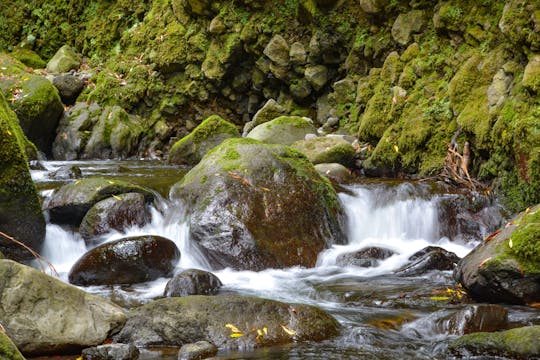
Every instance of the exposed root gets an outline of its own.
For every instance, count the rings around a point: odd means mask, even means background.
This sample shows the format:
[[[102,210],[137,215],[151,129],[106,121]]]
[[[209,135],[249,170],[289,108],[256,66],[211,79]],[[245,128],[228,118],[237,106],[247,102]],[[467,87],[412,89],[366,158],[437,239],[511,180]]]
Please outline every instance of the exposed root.
[[[1,231],[0,230],[0,235],[3,237],[24,248],[31,253],[34,258],[36,259],[41,271],[47,274],[45,266],[44,267],[43,263],[48,266],[52,274],[53,274],[58,277],[59,275],[58,273],[52,264],[44,257],[25,244]]]

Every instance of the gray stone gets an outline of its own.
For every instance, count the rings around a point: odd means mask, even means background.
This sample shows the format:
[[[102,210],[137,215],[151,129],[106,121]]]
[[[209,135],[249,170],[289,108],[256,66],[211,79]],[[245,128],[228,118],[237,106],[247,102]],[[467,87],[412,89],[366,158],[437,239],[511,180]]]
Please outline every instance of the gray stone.
[[[47,65],[47,71],[50,73],[65,73],[78,68],[81,65],[80,56],[74,49],[67,45],[64,45],[59,49],[53,57],[49,61]]]
[[[295,142],[292,147],[306,155],[306,156],[313,164],[328,163],[339,163],[345,166],[352,166],[354,163],[354,158],[355,150],[349,142],[339,137],[320,137],[308,140],[303,140]]]
[[[206,341],[200,341],[190,344],[186,344],[181,347],[178,354],[178,360],[199,360],[208,358],[216,355],[218,350],[216,346]]]
[[[413,10],[407,13],[399,15],[392,26],[391,33],[395,41],[402,45],[405,45],[409,43],[412,35],[421,31],[424,25],[424,12],[421,10]]]
[[[372,14],[377,13],[383,10],[385,6],[389,3],[389,0],[360,0],[360,6],[364,12]]]
[[[211,21],[209,25],[208,31],[211,33],[216,34],[221,34],[226,32],[226,27],[221,18],[222,17],[216,16]]]
[[[254,128],[259,125],[272,120],[278,117],[286,114],[286,110],[278,103],[273,99],[269,99],[262,108],[257,111],[253,117],[252,121],[245,124],[244,129],[244,134],[248,133]]]
[[[344,166],[340,164],[336,163],[324,163],[315,165],[315,169],[320,173],[329,179],[333,182],[341,184],[349,182],[353,180],[353,176],[352,176],[350,171]]]
[[[301,65],[305,64],[307,60],[307,52],[304,46],[301,42],[293,42],[295,43],[291,44],[289,55],[290,60],[292,64]]]
[[[334,83],[332,86],[334,90],[334,98],[336,102],[340,104],[352,102],[356,99],[356,85],[354,81],[349,78],[345,78]]]
[[[290,49],[287,42],[281,35],[277,34],[270,41],[265,48],[263,52],[270,60],[275,63],[282,66],[289,66],[289,53]]]
[[[82,91],[84,87],[84,82],[80,79],[73,75],[68,74],[54,77],[53,81],[53,85],[58,89],[62,102],[66,105],[73,105],[79,95]]]
[[[3,284],[0,290],[0,322],[12,336],[12,340],[24,354],[31,355],[58,353],[80,349],[101,344],[122,326],[127,318],[122,308],[98,296],[86,293],[79,289],[24,265],[8,260],[0,260],[0,278]]]
[[[540,55],[534,55],[530,60],[525,68],[523,76],[522,85],[530,91],[536,94],[540,93]]]
[[[313,66],[307,66],[305,70],[305,76],[308,81],[313,87],[317,91],[321,90],[328,81],[328,70],[326,66],[322,65],[317,65]]]
[[[57,180],[80,179],[82,176],[82,172],[80,168],[78,166],[74,165],[64,165],[48,175],[49,178]]]
[[[502,68],[494,76],[492,82],[487,91],[488,102],[489,106],[490,112],[500,108],[504,103],[507,98],[513,79],[513,77],[505,72]]]
[[[139,355],[139,350],[132,344],[107,344],[85,349],[81,353],[83,360],[136,360]]]
[[[173,277],[167,284],[164,291],[164,297],[178,297],[192,295],[215,295],[223,284],[218,277],[211,273],[206,271],[195,269],[188,269]]]
[[[300,100],[307,98],[311,93],[312,92],[312,88],[308,80],[304,78],[290,83],[289,88],[291,94],[295,99]]]

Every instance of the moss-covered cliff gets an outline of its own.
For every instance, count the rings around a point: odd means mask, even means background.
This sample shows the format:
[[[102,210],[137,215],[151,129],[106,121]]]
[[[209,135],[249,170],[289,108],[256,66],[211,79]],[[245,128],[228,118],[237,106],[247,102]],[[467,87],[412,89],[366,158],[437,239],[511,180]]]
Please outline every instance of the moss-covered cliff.
[[[0,49],[9,51],[18,46],[31,47],[47,60],[64,43],[72,45],[86,56],[94,75],[80,100],[94,101],[107,105],[119,105],[129,112],[146,118],[155,126],[145,133],[148,139],[167,128],[170,137],[180,137],[207,116],[216,113],[238,125],[245,124],[269,98],[275,99],[292,115],[308,115],[326,128],[353,134],[372,146],[362,164],[367,173],[387,175],[438,173],[443,166],[450,140],[458,132],[457,143],[461,148],[467,140],[471,144],[472,161],[469,169],[475,177],[495,185],[513,211],[540,200],[540,3],[532,0],[431,1],[419,0],[289,0],[267,1],[234,0],[220,1],[196,0],[117,1],[17,0],[0,4]]]

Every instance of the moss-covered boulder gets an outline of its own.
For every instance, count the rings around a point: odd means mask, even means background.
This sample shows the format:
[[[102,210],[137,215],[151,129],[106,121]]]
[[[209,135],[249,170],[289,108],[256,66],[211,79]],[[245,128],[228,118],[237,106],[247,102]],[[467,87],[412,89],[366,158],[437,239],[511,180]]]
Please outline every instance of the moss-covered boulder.
[[[281,145],[267,145],[252,139],[229,139],[211,151],[178,183],[171,188],[171,198],[185,203],[189,212],[190,236],[215,268],[228,267],[239,269],[261,270],[269,267],[279,268],[297,265],[314,266],[319,252],[334,243],[343,243],[345,239],[343,227],[343,210],[335,192],[327,179],[321,176],[301,153]]]
[[[249,348],[291,343],[298,341],[320,341],[338,334],[339,324],[332,316],[320,309],[313,306],[297,304],[289,304],[271,300],[240,296],[188,296],[180,298],[170,298],[160,299],[135,309],[128,314],[129,319],[120,333],[114,338],[116,342],[133,343],[140,347],[163,346],[178,346],[203,340],[208,341],[223,349]]]
[[[3,95],[0,92],[0,231],[22,242],[35,250],[39,251],[45,236],[45,220],[41,210],[39,198],[34,184],[31,178],[25,148],[28,142],[19,125],[15,114],[9,107]],[[7,238],[0,236],[0,251],[10,258],[20,260],[32,258],[31,254]]]
[[[282,116],[257,126],[247,134],[247,137],[261,141],[266,143],[275,144],[290,145],[299,140],[303,140],[307,134],[317,134],[317,131],[312,122],[311,119],[297,116]]]
[[[347,141],[341,137],[333,136],[329,136],[325,137],[319,137],[295,142],[292,147],[306,155],[306,156],[313,164],[328,163],[338,163],[348,167],[351,167],[354,163],[354,159],[355,151],[352,145]]]
[[[8,360],[25,360],[24,356],[20,352],[12,341],[4,331],[0,331],[0,358]]]
[[[81,64],[80,55],[71,47],[67,45],[64,45],[57,51],[55,55],[51,58],[47,64],[47,71],[50,73],[64,73],[69,71],[77,69]]]
[[[181,255],[179,250],[173,241],[162,237],[149,235],[149,236],[130,237],[104,243],[92,249],[82,256],[72,267],[69,274],[70,283],[84,286],[97,285],[131,284],[154,280],[171,274],[179,260]]]
[[[536,302],[540,301],[540,205],[518,215],[503,228],[491,235],[480,245],[460,261],[454,273],[455,278],[474,298],[491,302],[501,302],[523,304]]]
[[[110,106],[102,107],[95,103],[78,103],[63,116],[59,123],[56,137],[52,147],[52,152],[54,159],[61,160],[92,159],[124,159],[137,154],[139,142],[143,132],[147,127],[145,123],[141,118],[129,114],[118,106]]]
[[[344,183],[348,183],[352,182],[354,178],[350,170],[341,164],[335,163],[322,163],[315,165],[315,169],[324,176],[326,177],[334,183],[342,184]]]
[[[104,199],[95,204],[85,215],[81,222],[79,229],[80,235],[90,244],[95,241],[101,236],[113,230],[122,231],[130,227],[137,226],[141,227],[148,223],[151,219],[151,213],[144,195],[140,193],[126,193]]]
[[[273,99],[269,99],[264,105],[264,106],[257,111],[250,122],[246,123],[243,130],[244,134],[248,134],[251,130],[257,126],[277,118],[281,116],[286,114],[286,109]]]
[[[49,212],[51,222],[78,226],[87,212],[97,203],[109,197],[127,193],[140,193],[144,195],[146,201],[152,201],[154,197],[152,192],[140,186],[117,180],[110,180],[103,178],[90,178],[88,179],[78,180],[72,183],[67,184],[57,189],[45,203],[43,208]]]
[[[540,93],[540,55],[536,55],[531,58],[524,71],[522,83],[525,88],[536,94]]]
[[[53,86],[51,82],[44,77],[35,75],[20,62],[11,58],[4,54],[0,54],[0,89],[17,115],[21,127],[29,139],[37,146],[39,150],[47,154],[51,153],[51,148],[54,138],[57,124],[63,111],[63,106],[57,89]]]
[[[414,10],[407,13],[401,14],[398,16],[392,27],[392,36],[396,42],[402,45],[406,45],[410,42],[412,34],[419,33],[424,25],[424,11],[420,10]]]
[[[528,326],[494,333],[486,332],[482,332],[466,335],[452,341],[449,345],[449,350],[456,355],[466,356],[475,355],[483,355],[502,356],[515,359],[532,359],[540,357],[540,343],[538,340],[540,337],[540,326]]]
[[[124,324],[126,317],[123,309],[98,296],[89,294],[77,288],[27,266],[8,260],[0,260],[0,277],[2,284],[0,291],[0,321],[21,352],[26,355],[49,355],[77,351],[87,347],[101,344]]]
[[[168,162],[173,164],[188,165],[192,166],[196,165],[207,152],[222,142],[226,139],[231,138],[240,137],[240,134],[236,126],[217,115],[212,115],[195,128],[191,133],[175,143],[169,152]]]
[[[31,68],[36,69],[42,69],[46,67],[46,62],[35,52],[29,49],[17,47],[10,54],[10,56],[16,59],[25,65]]]

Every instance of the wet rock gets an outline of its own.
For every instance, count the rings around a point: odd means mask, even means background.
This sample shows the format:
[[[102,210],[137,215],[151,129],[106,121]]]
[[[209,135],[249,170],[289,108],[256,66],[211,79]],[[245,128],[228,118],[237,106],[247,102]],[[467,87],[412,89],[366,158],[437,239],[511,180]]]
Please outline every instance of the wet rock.
[[[470,295],[476,299],[494,302],[517,303],[518,304],[540,302],[540,255],[539,251],[540,227],[540,204],[528,211],[521,213],[505,226],[486,238],[484,242],[477,247],[460,261],[454,272],[454,279],[463,285]]]
[[[188,269],[173,277],[167,284],[164,291],[164,297],[178,297],[192,295],[213,295],[217,293],[222,284],[218,277],[211,273],[206,271],[194,269]]]
[[[286,114],[287,112],[275,99],[269,99],[260,110],[255,113],[252,120],[244,125],[244,134],[249,133],[253,128],[257,126]]]
[[[56,137],[53,144],[52,152],[55,160],[100,159],[108,159],[112,158],[123,159],[130,157],[136,153],[140,138],[145,126],[139,117],[127,114],[124,110],[117,106],[110,106],[102,107],[95,103],[79,103],[64,114],[59,123]]]
[[[0,82],[0,89],[6,98],[10,100],[9,105],[17,115],[21,128],[30,141],[32,141],[38,149],[46,154],[50,154],[58,123],[64,109],[59,96],[58,91],[45,77],[36,75],[27,71],[26,67],[21,63],[5,55],[0,55],[0,62],[2,65],[0,68],[0,77],[3,79]]]
[[[394,272],[403,276],[417,276],[432,270],[453,270],[460,259],[457,255],[442,248],[431,246],[429,246],[412,255],[409,259],[410,262]]]
[[[374,267],[379,265],[380,261],[388,258],[396,254],[395,252],[391,250],[386,248],[376,247],[368,247],[358,251],[339,255],[336,260],[336,264],[339,266],[347,266],[370,267]]]
[[[398,16],[393,25],[391,31],[392,36],[396,42],[402,45],[405,45],[409,43],[412,35],[421,31],[424,25],[424,11],[420,10],[414,10],[407,13],[401,14]]]
[[[351,182],[354,178],[349,170],[344,166],[340,164],[334,163],[324,163],[315,165],[315,169],[334,183],[342,184]]]
[[[50,73],[65,73],[78,68],[81,65],[80,56],[74,49],[67,45],[64,45],[57,51],[55,55],[51,58],[47,64],[47,71]]]
[[[304,73],[305,77],[312,87],[317,91],[321,90],[328,81],[328,68],[323,65],[316,65],[312,66],[307,66]]]
[[[83,218],[90,208],[100,201],[109,197],[126,193],[134,192],[143,194],[147,202],[153,201],[154,195],[150,191],[140,186],[117,180],[110,180],[103,178],[90,178],[80,180],[67,184],[56,190],[44,205],[44,209],[48,211],[50,216],[50,221],[54,223],[79,225]]]
[[[218,347],[231,349],[277,345],[301,341],[320,341],[338,334],[339,324],[335,319],[324,311],[312,306],[296,304],[292,305],[271,300],[240,296],[188,296],[188,297],[160,299],[132,310],[128,315],[129,319],[120,333],[115,337],[115,341],[134,344],[138,346],[180,346],[204,340],[212,343]],[[236,333],[244,336],[230,336]],[[257,330],[264,334],[260,336]],[[266,333],[261,329],[266,328]]]
[[[178,360],[194,360],[205,359],[216,355],[218,350],[216,346],[206,341],[199,341],[192,344],[186,344],[181,347],[178,354]]]
[[[82,91],[84,87],[84,82],[76,76],[68,74],[68,75],[57,76],[53,80],[53,85],[58,89],[62,102],[66,105],[73,105],[79,95]]]
[[[516,359],[532,359],[540,357],[540,343],[538,340],[540,337],[540,326],[528,326],[499,332],[483,332],[466,335],[452,341],[449,345],[449,349],[454,355],[470,357],[472,355],[479,355],[484,356],[488,355],[497,356],[503,356]]]
[[[260,125],[255,128],[247,134],[247,137],[267,143],[274,144],[291,145],[296,141],[304,139],[307,134],[318,134],[311,120],[307,118],[296,116],[280,116],[280,117]]]
[[[25,359],[16,346],[9,337],[4,331],[0,331],[0,358],[8,360],[25,360]]]
[[[270,267],[279,268],[297,265],[313,266],[319,252],[332,243],[341,243],[345,240],[341,205],[328,180],[321,177],[304,156],[291,148],[279,145],[268,145],[252,139],[228,139],[209,154],[180,181],[171,188],[171,199],[182,201],[190,211],[190,236],[215,268],[231,267],[237,269],[261,270]]]
[[[228,122],[216,115],[212,115],[195,128],[191,133],[180,140],[173,145],[169,153],[168,162],[172,164],[188,165],[193,166],[197,164],[206,153],[226,139],[240,137],[239,131],[232,123]]]
[[[354,160],[355,150],[349,142],[340,137],[329,136],[327,137],[319,137],[307,140],[301,140],[294,143],[291,146],[304,154],[313,164],[328,163],[338,163],[348,167],[354,166]]]
[[[2,93],[0,92],[0,141],[0,231],[13,237],[34,249],[41,249],[45,235],[45,219],[42,213],[38,194],[32,180],[27,162],[24,145],[28,140],[24,135],[17,121],[17,117],[9,107]],[[34,258],[31,254],[8,238],[0,235],[0,251],[8,257],[19,261]]]
[[[525,69],[523,76],[522,85],[526,88],[531,92],[536,94],[540,93],[540,55],[534,55],[528,63]]]
[[[3,285],[0,290],[0,321],[22,353],[30,356],[37,355],[56,354],[77,351],[84,348],[101,344],[121,327],[126,319],[123,309],[98,296],[86,293],[79,289],[24,265],[8,260],[0,260],[0,277]]]
[[[172,240],[157,236],[147,235],[149,236],[131,237],[105,243],[87,252],[74,264],[69,274],[70,283],[84,286],[95,285],[131,284],[149,281],[171,274],[180,258],[180,252]]]
[[[28,164],[29,164],[30,171],[31,170],[46,171],[47,169],[40,160],[30,160]]]
[[[94,239],[113,230],[122,231],[128,227],[137,226],[141,227],[151,221],[151,216],[144,195],[139,193],[126,193],[105,199],[95,204],[85,215],[81,222],[79,229],[80,234],[89,244]]]
[[[131,344],[107,344],[85,349],[81,353],[83,360],[134,360],[138,359],[139,355],[139,351],[135,345]]]
[[[78,166],[74,165],[65,165],[63,166],[48,175],[51,179],[59,180],[76,179],[80,179],[82,176],[82,172],[80,168]]]
[[[265,48],[263,52],[271,61],[279,65],[283,66],[287,66],[289,63],[289,54],[290,48],[286,40],[280,35],[275,35],[270,41]]]
[[[461,335],[479,332],[491,332],[498,331],[507,327],[508,323],[508,310],[499,305],[487,304],[470,305],[466,308],[458,311],[438,321],[439,325],[444,328],[444,332],[457,335]]]

